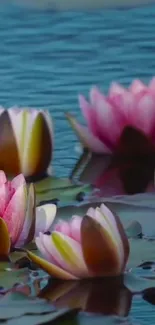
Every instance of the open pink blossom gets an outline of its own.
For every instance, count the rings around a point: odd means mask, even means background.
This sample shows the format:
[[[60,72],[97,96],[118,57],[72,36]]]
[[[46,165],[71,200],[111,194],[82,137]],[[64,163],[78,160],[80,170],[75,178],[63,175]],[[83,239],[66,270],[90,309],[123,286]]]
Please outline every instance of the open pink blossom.
[[[93,87],[90,91],[90,99],[89,103],[82,94],[79,97],[79,102],[82,113],[87,123],[87,128],[78,123],[74,117],[68,113],[67,117],[71,125],[85,148],[89,148],[92,152],[99,153],[113,153],[116,149],[123,131],[127,127],[129,126],[141,132],[150,139],[153,144],[155,144],[155,78],[153,78],[147,87],[139,80],[134,80],[130,87],[126,89],[117,83],[112,83],[109,92],[107,96],[101,93],[97,87]]]
[[[35,208],[35,192],[33,184],[31,184],[27,187],[24,176],[21,174],[15,177],[12,181],[8,181],[4,172],[0,170],[0,218],[4,225],[4,221],[5,222],[11,242],[11,246],[21,246],[29,242],[33,239],[35,235],[38,235],[40,231],[44,232],[48,231],[55,217],[56,213],[56,206],[53,204],[47,204],[40,207]],[[0,228],[0,237],[1,235],[1,226]],[[1,240],[0,243],[1,246]]]
[[[76,279],[92,277],[110,276],[114,276],[122,274],[125,268],[128,259],[129,251],[129,243],[123,227],[118,217],[114,215],[103,203],[101,206],[95,209],[89,208],[86,214],[82,219],[80,216],[73,216],[70,221],[59,221],[51,235],[40,233],[36,240],[36,244],[44,258],[40,258],[31,252],[28,252],[28,257],[34,262],[51,275],[57,278],[66,279]]]

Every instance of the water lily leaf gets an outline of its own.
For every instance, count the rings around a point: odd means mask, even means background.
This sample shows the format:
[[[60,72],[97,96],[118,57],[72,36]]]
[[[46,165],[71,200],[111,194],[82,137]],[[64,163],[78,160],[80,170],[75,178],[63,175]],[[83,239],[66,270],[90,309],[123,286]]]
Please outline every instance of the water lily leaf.
[[[127,266],[129,268],[133,268],[147,261],[155,261],[155,241],[151,241],[146,239],[139,239],[131,238],[133,239],[129,239],[130,247],[130,253],[129,260]]]
[[[18,284],[25,283],[27,282],[29,277],[28,270],[27,268],[19,269],[21,270],[16,269],[8,268],[8,270],[6,270],[0,271],[0,284],[1,290],[4,289],[4,290],[12,288],[13,286]]]
[[[129,238],[131,237],[133,238],[137,237],[141,237],[142,235],[142,227],[140,223],[136,221],[132,221],[128,226],[126,229],[126,233]]]
[[[139,222],[142,228],[142,233],[146,236],[155,237],[155,194],[144,194],[138,194],[129,196],[125,195],[106,198],[91,198],[90,201],[70,205],[66,206],[60,207],[57,212],[57,218],[67,219],[71,217],[71,216],[75,214],[75,208],[76,210],[76,214],[83,216],[85,215],[89,207],[95,207],[100,206],[101,203],[105,203],[109,208],[119,216],[125,228],[133,221]]]
[[[52,201],[53,199],[57,199],[62,203],[68,203],[74,201],[81,201],[83,200],[86,193],[90,193],[92,190],[92,189],[91,185],[71,185],[67,187],[66,187],[51,189],[50,189],[47,191],[39,192],[38,191],[36,196],[37,204],[38,206],[41,202],[45,202]]]
[[[133,293],[141,293],[147,289],[150,288],[154,287],[155,289],[155,278],[149,278],[139,277],[134,275],[130,273],[128,273],[124,275],[124,285]]]
[[[71,180],[67,178],[59,178],[51,176],[50,178],[50,176],[40,181],[36,182],[35,183],[35,189],[37,193],[43,192],[45,191],[58,189],[63,188],[70,187],[72,184]]]
[[[55,309],[54,307],[53,307],[44,300],[43,299],[27,297],[27,296],[21,293],[15,293],[10,293],[6,294],[3,298],[0,299],[0,320],[5,320],[15,318],[27,314],[31,315],[36,314],[50,313],[56,310]],[[9,305],[9,309],[8,311],[8,307]]]
[[[47,324],[45,323],[52,324],[53,321],[54,323],[55,324],[62,324],[62,321],[64,325],[64,317],[66,318],[67,316],[67,320],[69,320],[74,312],[72,310],[66,309],[61,309],[63,310],[54,311],[50,313],[37,315],[25,315],[19,318],[16,318],[8,320],[5,324],[10,325],[28,325],[26,324],[32,325],[34,325]],[[68,321],[67,324],[68,325],[69,325]],[[75,323],[71,323],[73,324],[75,325]],[[57,321],[56,323],[54,322]]]

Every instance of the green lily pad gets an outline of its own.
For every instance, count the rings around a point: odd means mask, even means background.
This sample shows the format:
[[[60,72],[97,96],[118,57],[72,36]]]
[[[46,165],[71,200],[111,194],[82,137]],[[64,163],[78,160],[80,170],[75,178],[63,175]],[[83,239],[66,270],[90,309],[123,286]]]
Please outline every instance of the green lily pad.
[[[53,189],[49,189],[48,191],[37,192],[36,198],[37,204],[37,205],[41,203],[42,202],[50,201],[54,199],[57,199],[62,203],[60,204],[64,203],[64,204],[76,201],[83,199],[84,195],[88,193],[91,193],[92,189],[91,185],[71,185],[67,187],[62,187]],[[81,193],[81,197],[80,199],[80,195]]]
[[[13,318],[19,317],[26,314],[31,314],[31,315],[35,314],[50,313],[55,310],[53,307],[44,300],[38,298],[34,299],[25,295],[21,293],[16,293],[18,292],[12,293],[12,292],[7,294],[2,298],[0,300],[0,320],[12,319]],[[9,307],[9,313],[8,310],[8,305]]]
[[[146,239],[137,239],[131,238],[130,240],[129,238],[130,248],[130,253],[129,260],[127,266],[129,268],[133,268],[140,265],[141,264],[148,261],[155,261],[155,241],[151,241]]]
[[[26,324],[32,325],[51,324],[56,324],[55,321],[57,321],[57,324],[62,324],[62,321],[64,325],[64,323],[63,319],[68,315],[68,319],[70,319],[72,314],[74,312],[67,309],[63,309],[61,310],[60,310],[45,314],[33,315],[26,315],[13,319],[8,320],[5,324],[10,325],[28,325]],[[68,322],[67,325],[69,325]]]
[[[0,271],[0,287],[5,289],[11,289],[14,285],[23,283],[27,283],[29,276],[29,272],[28,268],[18,269],[7,268],[9,269],[7,270]]]
[[[60,207],[57,212],[57,218],[65,219],[69,219],[75,212],[76,208],[76,214],[83,216],[85,215],[89,207],[95,208],[102,203],[106,204],[111,210],[119,216],[125,228],[127,228],[131,222],[136,221],[141,225],[142,229],[142,233],[146,236],[155,237],[155,194],[140,194],[130,196],[126,195],[106,198],[93,198],[88,202],[83,202],[79,204],[71,204],[67,206]]]
[[[152,279],[136,276],[130,273],[128,273],[124,275],[124,283],[127,288],[133,293],[141,293],[145,290],[149,288],[155,287],[155,278],[152,278]]]
[[[71,180],[67,178],[58,178],[53,176],[49,176],[42,180],[34,183],[37,194],[38,193],[42,192],[41,193],[45,191],[58,189],[63,188],[70,187],[72,184]]]
[[[136,221],[132,221],[128,226],[126,229],[126,233],[129,238],[132,237],[130,238],[134,238],[142,235],[142,227],[140,223]]]

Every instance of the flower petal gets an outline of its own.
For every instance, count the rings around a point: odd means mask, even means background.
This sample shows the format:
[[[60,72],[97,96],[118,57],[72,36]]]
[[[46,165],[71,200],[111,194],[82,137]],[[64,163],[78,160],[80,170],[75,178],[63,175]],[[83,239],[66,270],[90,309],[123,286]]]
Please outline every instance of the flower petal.
[[[25,186],[23,185],[21,185],[15,192],[10,201],[7,207],[3,216],[4,219],[7,224],[9,233],[10,233],[11,238],[13,246],[14,245],[18,239],[22,230],[25,219],[26,208],[27,198],[27,191]]]
[[[0,186],[6,183],[7,181],[6,175],[5,174],[3,170],[0,170]]]
[[[20,247],[32,241],[34,237],[35,231],[36,220],[35,203],[36,200],[35,195],[35,189],[33,183],[31,183],[28,190],[27,204],[27,208],[25,214],[25,219],[24,223],[23,228],[17,241],[16,246],[18,246]]]
[[[81,245],[77,242],[69,237],[58,232],[54,231],[51,236],[47,235],[43,235],[42,238],[43,244],[49,255],[50,253],[51,257],[51,261],[53,264],[53,260],[54,258],[54,263],[63,269],[72,274],[79,277],[82,274],[86,273],[86,267],[83,258],[81,249]]]
[[[137,94],[144,91],[146,88],[145,84],[141,82],[141,81],[137,79],[138,80],[134,80],[131,85],[129,89],[130,89],[130,90],[133,94]]]
[[[89,149],[94,152],[99,153],[111,153],[111,150],[103,143],[88,130],[87,127],[85,127],[79,124],[76,120],[71,114],[67,113],[66,116],[71,126],[75,132],[78,137],[80,141],[84,147]]]
[[[95,102],[97,120],[98,128],[98,132],[100,135],[100,140],[106,141],[109,147],[113,149],[113,147],[117,141],[120,135],[122,130],[122,126],[120,120],[120,111],[117,111],[117,108],[113,107],[108,101],[106,97],[97,89],[96,88],[94,96],[96,97],[96,104]]]
[[[36,208],[36,223],[35,236],[38,236],[39,232],[44,232],[48,231],[52,224],[54,220],[56,215],[57,207],[55,204],[47,204],[37,207]]]
[[[33,252],[27,251],[27,255],[30,260],[36,264],[42,269],[50,275],[56,278],[67,280],[77,279],[76,277],[69,273],[63,270],[59,267],[51,263],[50,263],[42,258],[39,257],[32,253]]]
[[[3,171],[9,175],[16,175],[20,173],[21,172],[20,167],[20,163],[17,145],[16,140],[9,115],[7,110],[6,110],[1,114],[0,115],[0,169],[5,170]]]
[[[11,184],[14,189],[16,189],[22,185],[26,185],[26,182],[23,174],[20,174],[18,175],[12,179]]]
[[[118,249],[120,254],[120,260],[122,260],[122,270],[123,270],[127,262],[127,261],[129,254],[129,244],[128,239],[125,232],[124,228],[118,216],[114,214],[107,208],[105,204],[100,205],[100,209],[103,215],[110,227],[112,235],[118,245]]]
[[[24,152],[23,163],[23,167],[24,175],[28,176],[35,175],[42,175],[46,172],[51,160],[52,156],[52,143],[51,134],[49,130],[49,128],[43,114],[40,112],[36,117],[31,126],[31,127],[30,131],[27,124],[27,126],[29,134],[29,138],[27,140]],[[31,116],[28,117],[31,118]]]
[[[10,248],[11,244],[8,230],[7,226],[5,222],[1,217],[0,220],[0,256],[7,256],[9,254],[10,250]]]
[[[8,192],[6,184],[2,184],[0,187],[0,215],[3,216],[6,206],[8,197]]]
[[[41,232],[38,237],[35,238],[35,242],[37,247],[43,256],[43,257],[47,259],[47,261],[51,262],[53,262],[53,264],[55,264],[54,261],[52,261],[51,254],[50,255],[44,246],[42,237],[43,235]]]
[[[57,224],[54,226],[54,230],[62,233],[68,236],[69,236],[71,235],[71,231],[70,227],[71,229],[69,222],[63,220],[59,220]]]
[[[79,216],[73,216],[70,222],[71,237],[76,240],[76,241],[81,242],[81,226],[82,218]]]
[[[52,234],[52,240],[57,252],[57,256],[52,252],[57,261],[57,257],[58,259],[59,264],[65,269],[78,277],[84,277],[88,276],[88,272],[87,268],[83,259],[83,255],[82,253],[81,246],[78,242],[71,238],[61,233],[54,231]]]
[[[121,272],[122,265],[120,265],[120,261],[118,253],[117,247],[114,243],[111,236],[108,231],[104,228],[95,220],[89,216],[85,216],[82,221],[81,230],[81,239],[84,259],[89,270],[93,276],[115,276],[120,274]]]
[[[98,131],[98,127],[96,123],[96,113],[94,108],[88,103],[84,97],[85,96],[79,95],[79,105],[81,109],[83,115],[87,123],[89,131],[95,136],[97,136]]]

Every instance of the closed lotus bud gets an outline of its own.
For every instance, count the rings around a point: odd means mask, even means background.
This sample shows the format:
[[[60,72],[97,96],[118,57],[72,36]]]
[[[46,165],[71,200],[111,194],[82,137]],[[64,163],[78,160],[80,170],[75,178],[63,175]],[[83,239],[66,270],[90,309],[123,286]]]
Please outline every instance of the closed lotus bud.
[[[17,175],[21,173],[26,177],[37,177],[42,176],[46,173],[50,163],[52,156],[53,136],[52,123],[49,116],[48,112],[41,110],[32,109],[28,109],[11,108],[6,110],[1,106],[0,113],[0,169],[4,170],[7,175],[12,176]]]

